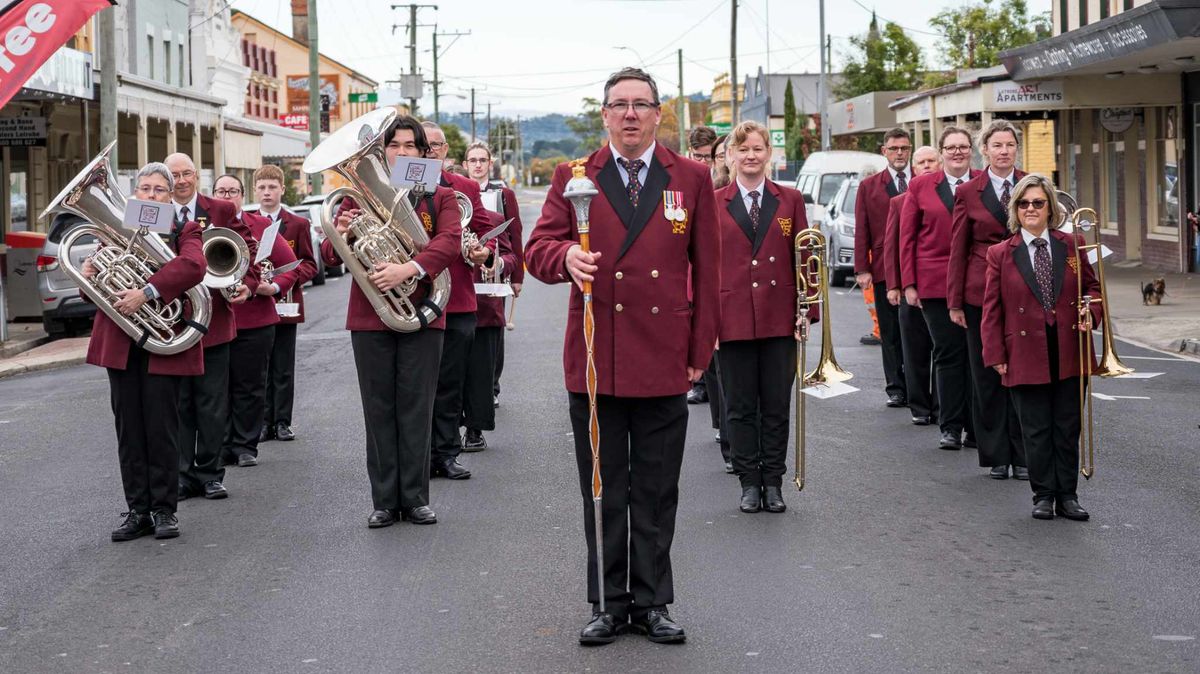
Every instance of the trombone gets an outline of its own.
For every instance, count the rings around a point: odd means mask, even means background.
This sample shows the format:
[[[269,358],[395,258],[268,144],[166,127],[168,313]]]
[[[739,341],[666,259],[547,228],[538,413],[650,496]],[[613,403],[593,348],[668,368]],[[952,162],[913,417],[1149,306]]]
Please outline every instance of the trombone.
[[[1080,474],[1086,479],[1090,479],[1095,472],[1093,410],[1092,400],[1086,389],[1091,376],[1111,378],[1129,374],[1135,371],[1121,362],[1115,351],[1109,313],[1104,272],[1102,241],[1098,225],[1099,220],[1097,212],[1090,208],[1079,208],[1074,210],[1070,217],[1073,233],[1080,233],[1086,242],[1086,233],[1090,231],[1093,235],[1093,243],[1076,243],[1073,267],[1077,275],[1076,305],[1078,313],[1078,353],[1082,371],[1079,379],[1080,411],[1081,421],[1086,418],[1079,440]],[[1096,254],[1095,271],[1098,282],[1100,297],[1092,297],[1084,287],[1082,258],[1093,249]],[[1090,309],[1092,303],[1101,305],[1102,353],[1098,364],[1094,361],[1093,333],[1094,329]]]
[[[838,364],[833,351],[831,330],[826,238],[818,228],[807,228],[798,232],[794,241],[798,324],[798,356],[795,386],[795,427],[794,431],[795,469],[794,483],[801,492],[805,485],[806,441],[806,399],[802,389],[816,385],[824,385],[849,380],[854,376]],[[810,309],[823,306],[824,310],[821,320],[822,328],[822,342],[819,360],[812,371],[806,372],[807,348],[810,324],[808,316]]]

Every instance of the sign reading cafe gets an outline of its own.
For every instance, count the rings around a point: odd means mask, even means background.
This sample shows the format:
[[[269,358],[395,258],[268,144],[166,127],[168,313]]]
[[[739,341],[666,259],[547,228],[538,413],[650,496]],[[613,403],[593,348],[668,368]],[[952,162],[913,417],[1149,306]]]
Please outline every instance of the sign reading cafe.
[[[1048,107],[1064,104],[1063,81],[1050,81],[1017,83],[1011,81],[997,82],[993,84],[993,107],[1002,108]]]

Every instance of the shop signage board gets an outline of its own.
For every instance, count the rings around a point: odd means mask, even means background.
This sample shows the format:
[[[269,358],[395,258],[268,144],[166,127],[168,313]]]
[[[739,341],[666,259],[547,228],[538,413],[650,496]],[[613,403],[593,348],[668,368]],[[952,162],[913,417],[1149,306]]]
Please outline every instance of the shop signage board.
[[[0,146],[46,146],[46,117],[0,117]]]
[[[997,108],[1028,109],[1037,109],[1062,106],[1065,101],[1062,80],[1057,80],[1036,82],[1020,82],[1006,81],[993,83],[993,94],[992,107]]]
[[[301,130],[308,130],[308,114],[286,114],[280,116],[280,125],[287,128]]]

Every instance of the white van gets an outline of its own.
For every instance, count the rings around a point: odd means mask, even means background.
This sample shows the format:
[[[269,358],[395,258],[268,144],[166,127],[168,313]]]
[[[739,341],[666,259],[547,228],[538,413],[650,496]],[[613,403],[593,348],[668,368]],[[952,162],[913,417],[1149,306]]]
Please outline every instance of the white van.
[[[859,178],[886,169],[887,159],[880,154],[855,151],[827,151],[813,153],[806,159],[796,180],[795,187],[804,195],[806,204],[806,214],[810,227],[819,227],[824,224],[828,205],[837,194],[845,180],[852,177]]]

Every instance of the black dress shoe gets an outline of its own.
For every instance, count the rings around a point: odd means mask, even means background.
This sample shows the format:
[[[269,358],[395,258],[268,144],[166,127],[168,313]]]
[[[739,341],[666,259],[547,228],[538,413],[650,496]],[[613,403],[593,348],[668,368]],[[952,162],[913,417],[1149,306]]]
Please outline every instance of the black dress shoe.
[[[860,344],[865,345],[879,345],[882,343],[879,337],[877,337],[872,333],[868,333],[860,337]]]
[[[684,629],[673,620],[665,608],[650,610],[642,617],[631,622],[631,627],[639,631],[643,631],[651,642],[658,643],[681,643],[685,641],[686,637]]]
[[[131,512],[123,513],[125,519],[119,527],[111,532],[111,540],[115,542],[129,541],[150,534],[154,532],[154,522],[148,513]]]
[[[1032,512],[1032,517],[1036,519],[1047,520],[1052,520],[1054,516],[1053,500],[1048,498],[1036,500]]]
[[[1012,468],[1012,477],[1018,480],[1029,481],[1029,475],[1028,468],[1023,466],[1014,466]]]
[[[706,390],[694,387],[687,393],[687,403],[692,405],[706,403],[708,402],[708,398]]]
[[[275,425],[275,438],[281,441],[293,441],[295,438],[295,434],[287,423],[280,422]]]
[[[962,442],[962,447],[967,448],[977,449],[978,445],[975,437],[971,435],[967,435]]]
[[[256,466],[258,462],[257,458],[253,455],[249,453],[243,453],[238,456],[237,463],[238,467],[245,467]]]
[[[431,475],[435,477],[444,477],[454,480],[462,480],[471,478],[471,472],[463,466],[455,459],[452,459],[436,463],[431,468]]]
[[[493,408],[497,410],[500,406],[500,405],[498,397],[498,393],[493,396]]]
[[[1061,500],[1057,502],[1055,509],[1056,513],[1071,520],[1078,521],[1087,521],[1090,517],[1089,513],[1081,507],[1077,500],[1073,499]]]
[[[579,639],[581,645],[605,645],[613,642],[617,637],[618,620],[612,615],[608,613],[595,613],[581,631]]]
[[[923,416],[913,416],[912,421],[913,425],[921,426],[925,426],[930,425],[933,421],[931,416],[925,415]]]
[[[486,450],[488,447],[486,440],[483,436],[481,431],[468,428],[463,438],[463,447],[462,451],[467,452],[477,452]]]
[[[396,521],[396,519],[394,511],[386,509],[376,510],[368,517],[368,528],[381,528],[393,525]]]
[[[952,450],[961,450],[962,445],[959,433],[953,432],[942,432],[939,444],[939,449]]]
[[[209,481],[204,484],[203,488],[204,492],[203,494],[205,499],[215,500],[227,498],[229,494],[227,488],[219,481]]]
[[[753,513],[760,511],[762,500],[762,488],[758,486],[748,486],[743,488],[739,509],[745,513]]]
[[[180,481],[178,485],[177,500],[181,501],[196,496],[201,495],[201,490],[197,489],[182,481]]]
[[[781,487],[775,486],[765,486],[763,495],[764,508],[767,512],[776,513],[783,513],[786,509],[786,505],[782,497]]]
[[[722,442],[722,435],[720,431],[718,430],[714,435],[714,440],[717,444],[721,444]]]
[[[260,429],[259,438],[260,443],[274,439],[274,424],[264,422]]]
[[[180,531],[177,518],[175,514],[166,510],[158,510],[152,514],[154,537],[157,539],[168,539],[180,536]]]
[[[401,519],[405,521],[410,521],[414,524],[422,525],[435,524],[437,521],[436,513],[428,506],[424,505],[400,510]]]
[[[734,468],[731,461],[724,461],[725,472],[728,474],[734,474]]]
[[[1000,480],[1004,480],[1008,478],[1008,466],[994,466],[990,468],[989,475],[992,479]]]
[[[890,408],[899,408],[907,406],[907,402],[906,397],[898,394],[893,394],[888,396],[888,400],[886,406]]]

